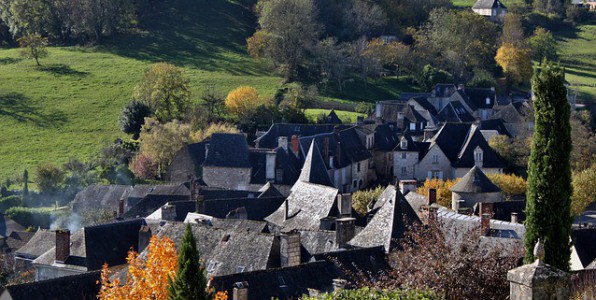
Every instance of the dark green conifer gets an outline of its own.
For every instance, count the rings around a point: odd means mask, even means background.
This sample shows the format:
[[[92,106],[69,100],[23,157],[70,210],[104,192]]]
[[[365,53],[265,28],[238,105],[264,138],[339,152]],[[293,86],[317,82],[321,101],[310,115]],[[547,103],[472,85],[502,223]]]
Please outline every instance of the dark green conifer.
[[[210,295],[206,292],[207,281],[204,270],[200,262],[200,256],[196,246],[196,242],[189,224],[187,224],[184,236],[180,245],[178,261],[178,271],[174,280],[170,280],[168,300],[203,300],[210,299]]]
[[[570,161],[571,142],[570,131],[570,107],[568,103],[561,68],[546,63],[539,74],[535,74],[532,80],[533,91],[535,98],[534,103],[535,125],[528,168],[528,182],[526,211],[525,256],[526,264],[535,260],[532,251],[538,239],[543,243],[545,252],[544,262],[563,270],[569,270],[570,250],[570,238],[572,218],[570,212],[570,198],[572,191]]]

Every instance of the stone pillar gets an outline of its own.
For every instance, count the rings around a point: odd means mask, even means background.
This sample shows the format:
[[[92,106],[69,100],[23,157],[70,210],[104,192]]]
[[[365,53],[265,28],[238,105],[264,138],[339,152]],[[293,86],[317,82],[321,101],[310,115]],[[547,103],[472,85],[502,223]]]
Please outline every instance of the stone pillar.
[[[138,243],[138,247],[137,251],[140,253],[141,252],[149,245],[150,240],[152,236],[152,232],[149,226],[141,226],[140,230],[139,231]]]
[[[336,219],[336,244],[341,248],[346,248],[347,244],[355,235],[355,223],[356,219],[349,217],[344,218]]]
[[[537,259],[536,262],[519,267],[508,272],[507,278],[510,283],[510,300],[566,300],[570,298],[571,282],[569,274],[544,263]]]

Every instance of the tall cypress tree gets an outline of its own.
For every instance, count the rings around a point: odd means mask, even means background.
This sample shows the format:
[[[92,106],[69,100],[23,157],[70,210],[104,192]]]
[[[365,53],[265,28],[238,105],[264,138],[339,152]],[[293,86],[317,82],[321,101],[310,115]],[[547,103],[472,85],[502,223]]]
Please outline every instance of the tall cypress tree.
[[[169,300],[203,300],[210,299],[209,295],[206,290],[207,280],[204,271],[204,267],[201,266],[199,253],[196,247],[196,242],[188,223],[180,247],[178,261],[178,270],[174,281],[170,280],[169,289]]]
[[[533,92],[535,96],[534,105],[535,125],[528,168],[528,182],[526,211],[525,256],[526,263],[532,262],[535,258],[532,253],[535,244],[539,238],[544,245],[545,253],[544,262],[563,270],[569,270],[570,251],[570,238],[572,218],[570,212],[570,198],[572,191],[570,161],[571,142],[570,131],[570,106],[567,100],[561,69],[551,64],[545,64],[539,74],[535,74],[532,80]]]

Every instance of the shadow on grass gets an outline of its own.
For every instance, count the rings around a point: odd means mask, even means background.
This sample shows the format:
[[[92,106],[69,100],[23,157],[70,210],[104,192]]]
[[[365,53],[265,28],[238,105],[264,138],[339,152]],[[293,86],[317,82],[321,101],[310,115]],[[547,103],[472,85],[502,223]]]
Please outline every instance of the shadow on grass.
[[[8,58],[0,58],[0,65],[5,65],[17,63],[23,60],[22,58],[10,58],[6,57]]]
[[[230,0],[180,0],[157,5],[151,15],[144,18],[148,21],[142,22],[142,32],[122,34],[106,39],[97,49],[136,59],[153,62],[160,62],[165,61],[182,66],[195,67],[202,70],[227,72],[236,75],[268,75],[268,72],[252,61],[246,51],[246,39],[253,33],[255,21],[253,14],[234,1]]]
[[[572,74],[578,76],[591,78],[595,78],[596,80],[596,75],[586,72],[580,71],[576,69],[565,69],[565,73]]]
[[[45,113],[38,107],[31,103],[30,99],[22,94],[18,93],[9,93],[5,94],[0,94],[0,116],[6,116],[14,119],[20,122],[27,123],[31,123],[39,127],[59,127],[67,121],[66,115],[62,112],[56,111]]]
[[[84,77],[89,75],[91,73],[87,72],[79,71],[73,69],[69,66],[64,64],[53,64],[49,65],[42,65],[38,67],[39,70],[45,72],[53,74],[59,76],[69,76]]]
[[[394,76],[390,77],[384,77],[364,80],[360,78],[353,79],[346,82],[341,92],[339,90],[336,84],[332,83],[320,90],[321,96],[356,101],[373,102],[379,100],[385,100],[398,99],[399,94],[403,92],[419,92],[415,88],[410,79],[404,76],[397,78]]]

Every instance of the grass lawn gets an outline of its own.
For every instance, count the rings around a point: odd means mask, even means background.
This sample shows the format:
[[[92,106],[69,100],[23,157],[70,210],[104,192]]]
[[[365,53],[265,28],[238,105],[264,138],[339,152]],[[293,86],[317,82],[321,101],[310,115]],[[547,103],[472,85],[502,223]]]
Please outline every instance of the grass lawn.
[[[133,88],[141,78],[143,73],[152,63],[165,61],[182,67],[190,80],[193,101],[198,102],[202,91],[210,86],[224,94],[241,85],[255,86],[263,96],[271,97],[282,85],[282,79],[248,56],[245,49],[245,40],[252,34],[255,22],[254,16],[237,4],[237,0],[182,0],[169,3],[160,13],[150,17],[138,32],[112,37],[93,47],[51,47],[47,58],[41,59],[42,67],[36,67],[34,60],[25,60],[19,57],[18,49],[0,49],[0,126],[2,130],[0,137],[0,180],[21,176],[25,168],[29,169],[32,179],[35,166],[41,163],[62,164],[70,158],[87,159],[105,145],[119,137],[127,138],[120,130],[117,120],[123,106],[130,100]],[[404,80],[386,78],[373,80],[366,84],[358,81],[348,83],[341,93],[333,87],[320,91],[325,101],[373,101],[380,98],[394,98],[403,90],[410,90]]]
[[[578,90],[578,102],[593,103],[596,101],[596,22],[591,22],[593,23],[581,25],[575,28],[562,31],[553,32],[559,41],[559,51],[561,63],[566,69],[566,79],[572,86],[572,88]]]
[[[336,113],[341,120],[345,123],[352,123],[356,122],[356,118],[359,116],[367,116],[364,114],[358,113],[350,111],[347,111],[335,110]],[[332,110],[326,109],[306,109],[305,112],[306,115],[309,119],[314,120],[320,115],[323,114],[327,115]]]

